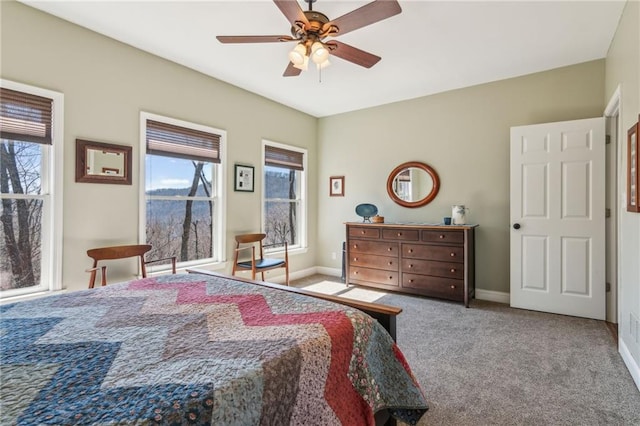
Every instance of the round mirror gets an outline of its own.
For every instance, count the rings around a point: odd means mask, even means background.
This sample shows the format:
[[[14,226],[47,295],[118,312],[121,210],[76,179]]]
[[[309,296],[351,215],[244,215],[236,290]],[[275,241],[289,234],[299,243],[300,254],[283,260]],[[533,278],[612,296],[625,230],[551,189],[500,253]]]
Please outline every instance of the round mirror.
[[[393,170],[390,174],[387,181],[387,192],[393,201],[402,206],[412,208],[419,207],[427,204],[435,198],[439,190],[440,183],[438,175],[433,168],[424,163],[418,162],[408,162],[400,165]]]

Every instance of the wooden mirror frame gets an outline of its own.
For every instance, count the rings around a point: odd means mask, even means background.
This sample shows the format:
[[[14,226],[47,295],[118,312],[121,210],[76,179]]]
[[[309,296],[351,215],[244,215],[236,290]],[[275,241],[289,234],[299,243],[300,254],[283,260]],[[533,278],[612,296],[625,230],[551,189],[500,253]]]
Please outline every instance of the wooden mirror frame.
[[[387,190],[389,197],[397,204],[409,208],[415,208],[423,206],[427,204],[433,200],[439,192],[440,182],[439,177],[435,170],[425,163],[413,161],[414,162],[407,162],[399,165],[391,172],[387,180]],[[424,171],[432,178],[433,184],[431,192],[427,196],[420,200],[412,202],[403,200],[399,198],[393,189],[393,182],[397,174],[410,167],[418,168]]]
[[[80,139],[76,139],[76,182],[115,184],[132,185],[132,179],[131,172],[132,164],[132,147],[84,140]],[[106,151],[123,154],[122,166],[124,175],[92,174],[87,173],[87,149],[94,149],[100,151]]]

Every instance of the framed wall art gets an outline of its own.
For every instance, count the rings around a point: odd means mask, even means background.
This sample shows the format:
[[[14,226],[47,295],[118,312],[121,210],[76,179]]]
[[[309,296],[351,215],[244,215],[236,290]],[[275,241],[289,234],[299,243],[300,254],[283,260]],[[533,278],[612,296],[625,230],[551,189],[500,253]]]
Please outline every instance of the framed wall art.
[[[640,143],[638,138],[640,123],[640,114],[638,120],[627,132],[627,211],[632,212],[640,212],[640,156],[639,149]]]
[[[242,192],[254,192],[254,166],[235,165],[234,182],[234,190]]]
[[[331,177],[330,178],[330,188],[329,195],[332,196],[344,196],[344,176],[333,176]]]

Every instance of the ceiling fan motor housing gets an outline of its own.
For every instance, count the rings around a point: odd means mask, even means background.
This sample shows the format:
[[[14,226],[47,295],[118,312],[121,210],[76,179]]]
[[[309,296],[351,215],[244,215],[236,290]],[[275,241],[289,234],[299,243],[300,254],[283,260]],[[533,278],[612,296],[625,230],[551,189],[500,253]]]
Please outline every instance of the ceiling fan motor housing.
[[[326,26],[330,21],[326,15],[320,12],[314,11],[304,11],[304,14],[310,24],[306,24],[297,20],[291,29],[291,33],[295,38],[305,40],[308,38],[319,40],[325,38],[330,32]]]

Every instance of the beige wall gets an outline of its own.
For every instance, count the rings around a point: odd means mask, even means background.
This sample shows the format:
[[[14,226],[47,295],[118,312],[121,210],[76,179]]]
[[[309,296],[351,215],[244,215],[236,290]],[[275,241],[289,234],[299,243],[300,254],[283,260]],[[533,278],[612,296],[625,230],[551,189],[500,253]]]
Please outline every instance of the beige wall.
[[[309,149],[308,177],[311,190],[308,213],[310,223],[315,223],[317,208],[313,189],[317,187],[316,145],[317,119],[310,116],[131,47],[18,3],[2,1],[1,6],[1,78],[7,79],[64,93],[65,113],[63,275],[63,285],[73,290],[87,287],[88,274],[83,271],[91,264],[85,250],[96,246],[134,243],[138,240],[139,176],[137,172],[140,110],[207,125],[227,131],[227,189],[233,183],[233,163],[256,165],[256,191],[252,193],[228,192],[226,209],[227,221],[227,252],[229,257],[233,235],[242,231],[256,231],[260,229],[261,189],[261,138]],[[133,186],[75,183],[75,138],[133,146]],[[309,227],[311,247],[307,253],[294,256],[290,259],[293,270],[308,268],[315,264],[315,227]],[[136,269],[133,263],[126,271],[120,271],[123,278],[130,278]]]
[[[619,160],[618,178],[620,193],[618,197],[619,215],[619,273],[618,278],[619,300],[618,313],[619,335],[622,342],[620,346],[621,352],[628,350],[630,355],[625,359],[640,389],[640,294],[640,214],[626,212],[626,163],[627,159],[626,132],[638,119],[640,112],[640,2],[628,0],[606,59],[605,104],[609,101],[619,86],[621,96],[620,115],[623,134]]]
[[[376,204],[385,221],[440,222],[442,217],[451,215],[451,204],[464,204],[471,209],[466,218],[469,223],[478,223],[476,238],[476,285],[479,289],[509,293],[509,147],[510,127],[514,126],[603,116],[604,59],[578,65],[453,91],[320,119],[319,136],[318,264],[331,268],[340,268],[339,259],[331,260],[331,253],[340,250],[344,235],[344,222],[361,220],[354,212],[355,205],[365,202]],[[400,207],[390,200],[386,191],[386,181],[389,173],[399,164],[407,161],[422,161],[432,166],[440,176],[441,188],[436,198],[428,205],[414,209]],[[328,178],[333,175],[345,175],[345,197],[328,197]]]

